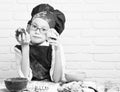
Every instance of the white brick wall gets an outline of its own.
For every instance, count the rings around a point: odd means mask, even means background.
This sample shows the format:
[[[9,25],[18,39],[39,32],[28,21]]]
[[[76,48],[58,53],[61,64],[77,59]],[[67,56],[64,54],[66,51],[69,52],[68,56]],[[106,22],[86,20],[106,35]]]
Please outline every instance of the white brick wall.
[[[13,46],[18,43],[17,42],[14,37],[14,33],[17,27],[26,27],[26,23],[30,18],[31,11],[33,7],[40,3],[48,3],[64,12],[66,16],[66,26],[64,31],[62,35],[61,36],[61,41],[63,45],[65,51],[66,63],[66,70],[69,72],[74,72],[78,73],[85,72],[88,80],[95,80],[99,81],[110,80],[120,80],[120,25],[120,0],[0,0],[0,54],[0,80],[8,77],[12,77],[17,76]]]

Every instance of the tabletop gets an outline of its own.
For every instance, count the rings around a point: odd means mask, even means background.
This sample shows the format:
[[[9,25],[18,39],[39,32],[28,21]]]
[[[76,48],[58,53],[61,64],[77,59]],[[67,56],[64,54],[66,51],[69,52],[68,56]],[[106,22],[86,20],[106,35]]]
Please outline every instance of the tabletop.
[[[30,81],[29,83],[28,81],[27,89],[22,92],[58,92],[57,89],[59,85],[59,83],[50,82],[40,81]],[[103,84],[102,82],[102,84],[97,82],[89,81],[84,81],[84,85],[87,86],[95,88],[98,92],[116,92],[120,92],[120,85],[118,85],[114,84],[114,85],[110,83]],[[6,88],[4,82],[0,82],[0,92],[9,92]],[[87,89],[83,89],[85,90],[81,92],[96,92],[93,90]],[[105,88],[105,87],[109,89],[106,91]],[[34,91],[38,89],[39,89],[39,91]],[[75,92],[74,90],[73,92]]]
[[[57,86],[58,88],[59,83],[50,82],[42,81],[29,81],[26,89],[23,91],[21,92],[57,92]],[[4,81],[0,82],[0,92],[9,92],[6,88],[4,82],[2,82]],[[39,91],[34,91],[38,89],[39,89]],[[29,89],[29,90],[28,91],[28,89]]]

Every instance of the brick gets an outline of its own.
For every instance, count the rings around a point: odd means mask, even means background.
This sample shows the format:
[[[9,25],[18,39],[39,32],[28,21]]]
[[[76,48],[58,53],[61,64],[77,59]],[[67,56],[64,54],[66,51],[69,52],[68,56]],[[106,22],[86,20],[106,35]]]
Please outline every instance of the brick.
[[[23,14],[22,10],[20,13],[20,11],[18,12],[14,12],[13,15],[13,19],[19,21],[23,21],[21,20],[25,21],[30,20],[31,17],[29,12],[25,11]]]
[[[89,47],[90,48],[86,51],[87,52],[83,51],[84,53],[95,54],[116,54],[120,53],[120,51],[119,46],[91,46],[91,48]],[[82,49],[82,47],[80,48]],[[85,48],[84,47],[84,49],[85,49]],[[87,48],[86,47],[86,49],[87,49]],[[81,50],[81,51],[82,51],[83,50]]]
[[[70,61],[66,62],[66,69],[75,70],[82,70],[80,71],[85,70],[114,70],[116,65],[118,65],[116,63],[112,62],[73,62],[75,61],[69,62]]]
[[[57,5],[59,2],[59,4],[62,3],[67,4],[65,3],[70,4],[78,4],[79,2],[79,4],[83,2],[83,0],[75,0],[77,1],[73,0],[70,1],[68,0],[63,1],[65,0],[56,0]],[[51,0],[53,1],[55,0]]]
[[[17,3],[20,4],[36,4],[49,2],[49,0],[39,0],[41,1],[37,0],[17,0]]]
[[[0,29],[1,30],[3,31],[0,31],[0,38],[1,38],[4,37],[2,38],[9,37],[10,37],[10,30],[4,29]]]
[[[2,46],[6,45],[10,45],[8,44],[10,40],[7,40],[10,38],[0,38],[0,43],[1,41],[0,45]]]
[[[15,30],[20,27],[21,28],[26,28],[28,20],[22,20],[20,21],[14,21],[11,26],[11,28],[15,28],[13,29]]]
[[[15,55],[13,54],[0,54],[0,61],[15,61]]]
[[[110,70],[96,70],[98,71],[92,70],[91,71],[89,70],[85,71],[87,72],[87,76],[89,77],[93,77],[104,78],[118,78],[120,75],[119,76],[120,71]]]
[[[18,74],[16,70],[1,71],[0,69],[0,79],[4,79],[12,77],[18,77]]]
[[[0,29],[3,30],[7,31],[7,29],[10,33],[7,34],[11,34],[11,32],[16,30],[17,28],[21,27],[26,28],[28,20],[24,21],[26,20],[23,21],[23,20],[19,21],[0,21],[0,26],[1,24]],[[1,33],[1,35],[2,35],[2,34]]]
[[[79,28],[77,29],[81,28],[80,29],[92,28],[92,26],[91,22],[87,21],[84,21],[80,20],[82,21],[70,21],[66,23],[66,29],[69,28],[74,29],[75,28]]]
[[[65,27],[65,29],[61,35],[60,36],[61,39],[64,39],[66,37],[70,37],[71,38],[76,37],[80,37],[81,35],[81,31],[78,29],[73,29],[75,30],[70,29],[66,29]]]
[[[120,14],[118,13],[117,19],[120,20]]]
[[[78,52],[86,54],[119,54],[120,52],[119,46],[87,46],[73,45],[63,45],[64,49],[64,52],[67,53],[78,53]]]
[[[102,37],[103,39],[103,37],[107,38],[107,37],[111,38],[109,37],[113,38],[111,37],[116,37],[120,35],[120,31],[118,30],[112,29],[114,30],[110,29],[112,30],[109,30],[105,29],[107,30],[103,29],[87,29],[89,30],[83,29],[85,30],[80,30],[81,34],[81,37],[92,37],[93,39],[93,37],[97,38]]]
[[[54,2],[53,0],[52,4],[55,8],[60,10],[64,12],[65,13],[67,14],[65,15],[70,14],[70,15],[73,14],[73,11],[75,13],[79,13],[81,10],[82,2],[85,2],[83,1],[78,0],[80,1],[76,0],[78,1],[61,1],[63,0],[59,1],[55,3]],[[66,6],[67,3],[67,8]],[[63,9],[63,7],[64,7],[64,8]],[[74,7],[74,8],[73,9],[73,7]],[[71,12],[72,12],[72,13],[71,14]]]
[[[87,46],[75,45],[70,46],[72,45],[67,46],[69,45],[64,45],[63,48],[64,48],[64,52],[67,53],[79,53],[77,52],[82,53],[86,53],[86,54],[91,52],[92,47],[91,46]]]
[[[87,13],[81,13],[81,15],[83,19],[83,20],[87,20],[91,21],[89,20],[94,21],[107,21],[114,20],[112,21],[117,20],[117,18],[119,14],[120,13],[107,13],[103,12],[105,13],[97,12],[90,12],[92,13],[88,12],[89,13],[85,12]]]
[[[74,73],[76,72],[77,73],[81,72],[86,73],[86,77],[89,78],[119,78],[120,74],[120,71],[114,70],[68,70],[69,72]]]
[[[120,57],[119,59],[120,55],[120,54],[94,54],[94,60],[98,62],[98,61],[103,62],[120,62]]]
[[[1,41],[0,46],[10,45],[13,45],[18,43],[15,38],[0,38],[0,43]]]
[[[12,6],[13,11],[11,12],[19,12],[17,11],[22,12],[26,12],[27,10],[27,5],[25,4],[17,4],[17,3]]]
[[[1,54],[5,53],[3,54],[8,53],[6,54],[10,53],[10,47],[8,46],[0,46],[0,54]]]
[[[102,4],[100,9],[99,7],[99,11],[102,12],[118,12],[116,13],[120,12],[120,8],[118,2],[115,3],[113,4],[114,3]]]
[[[12,24],[11,23],[10,21],[0,21],[0,26],[1,24],[0,29],[10,29]]]
[[[90,4],[102,4],[106,1],[104,0],[85,0],[85,3]]]
[[[17,69],[16,62],[16,61],[12,62],[11,63],[11,68],[12,70],[16,70]]]
[[[11,62],[7,61],[9,62],[4,62],[0,61],[0,70],[3,71],[7,71],[11,69]]]
[[[88,4],[106,4],[104,5],[112,4],[114,5],[117,4],[115,5],[119,4],[119,0],[115,0],[114,2],[111,0],[85,0],[85,3]]]
[[[7,62],[3,61],[0,61],[0,70],[3,71],[16,70],[17,69],[16,62],[14,61],[5,61]]]
[[[105,37],[107,38],[94,38],[93,41],[95,45],[100,46],[119,46],[120,44],[120,38],[115,38],[117,37],[111,38],[113,37],[109,38]]]
[[[12,16],[11,12],[7,11],[8,12],[4,11],[1,11],[1,14],[0,21],[11,21],[9,20],[13,17]]]
[[[89,13],[93,12],[93,13],[98,11],[99,9],[100,7],[101,9],[100,5],[96,4],[81,4],[79,10],[79,12],[84,13],[88,12],[86,13],[91,12]]]
[[[120,81],[120,78],[119,77],[115,78],[108,78],[110,77],[104,78],[92,77],[88,77],[87,76],[86,81],[91,81],[95,82],[99,85],[101,86],[96,87],[98,88],[102,89],[100,88],[104,86],[103,84],[108,81],[115,82],[116,82],[116,83]],[[100,85],[100,84],[101,84],[102,85]]]
[[[20,27],[26,28],[26,27],[28,20],[27,21],[23,20],[25,21],[22,20],[20,21],[0,21],[0,26],[1,24],[0,29],[3,30],[15,30]]]
[[[15,2],[15,0],[10,1],[12,0],[0,0],[0,3],[5,5],[8,4],[14,4]]]
[[[119,70],[120,70],[120,63],[118,61],[115,66],[116,69]]]
[[[119,23],[119,21],[94,21],[93,24],[93,28],[106,29],[119,29],[120,28]]]
[[[97,0],[87,0],[85,1],[87,6],[88,5],[96,6],[96,9],[101,12],[119,12],[119,7],[120,9],[119,5],[119,1],[117,0],[114,1],[114,2],[111,0],[99,0],[101,1]]]
[[[9,31],[10,37],[15,38],[15,31],[18,29],[16,28],[12,29],[11,29],[10,33]]]
[[[13,8],[13,5],[11,4],[1,4],[0,7],[0,11],[4,11],[3,10],[7,12],[12,12]],[[3,1],[4,0],[2,0],[2,1]]]
[[[93,59],[92,55],[88,54],[75,53],[73,54],[65,54],[65,57],[67,61],[73,61],[82,62],[86,61],[89,62],[93,60]]]
[[[84,38],[74,37],[74,39],[69,37],[67,38],[68,37],[63,37],[65,38],[61,39],[61,41],[63,44],[64,45],[69,45],[67,46],[72,45],[82,45],[87,46],[92,44],[92,39],[88,38]]]
[[[66,18],[68,22],[69,21],[75,22],[79,20],[79,21],[83,21],[84,16],[83,13],[77,12],[75,12],[71,14],[67,14],[67,13],[71,13],[69,12],[65,12],[66,14]],[[72,15],[72,16],[71,17],[71,15]],[[74,17],[73,18],[73,16],[74,16]]]
[[[72,12],[78,13],[91,12],[96,12],[97,10],[97,9],[101,8],[97,6],[99,5],[92,5],[83,3],[85,2],[81,3],[82,2],[75,4],[68,4],[66,8],[66,4],[64,3],[65,4],[64,7],[65,7],[64,10],[65,12],[69,12],[69,13]],[[73,9],[73,7],[74,7],[74,8]],[[68,13],[67,13],[67,14],[68,14]]]

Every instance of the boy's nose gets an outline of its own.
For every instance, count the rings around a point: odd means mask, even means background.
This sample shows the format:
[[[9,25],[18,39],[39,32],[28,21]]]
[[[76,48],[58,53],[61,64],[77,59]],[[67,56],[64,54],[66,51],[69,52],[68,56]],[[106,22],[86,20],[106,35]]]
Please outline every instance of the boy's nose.
[[[37,29],[36,32],[36,33],[40,33],[41,31],[41,29]]]

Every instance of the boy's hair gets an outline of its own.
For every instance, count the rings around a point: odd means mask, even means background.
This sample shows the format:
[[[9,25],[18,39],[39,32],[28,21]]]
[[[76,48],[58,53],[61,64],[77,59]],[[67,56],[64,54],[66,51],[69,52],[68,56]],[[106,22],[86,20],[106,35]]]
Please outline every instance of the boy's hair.
[[[40,4],[35,7],[33,9],[31,13],[32,18],[31,19],[28,23],[29,24],[31,24],[31,21],[34,17],[40,15],[38,16],[42,18],[45,19],[45,18],[51,21],[48,21],[48,22],[50,26],[50,27],[55,28],[58,33],[61,34],[63,32],[65,25],[65,15],[60,11],[55,9],[51,6],[48,4]],[[42,16],[44,15],[47,17],[41,17]]]

